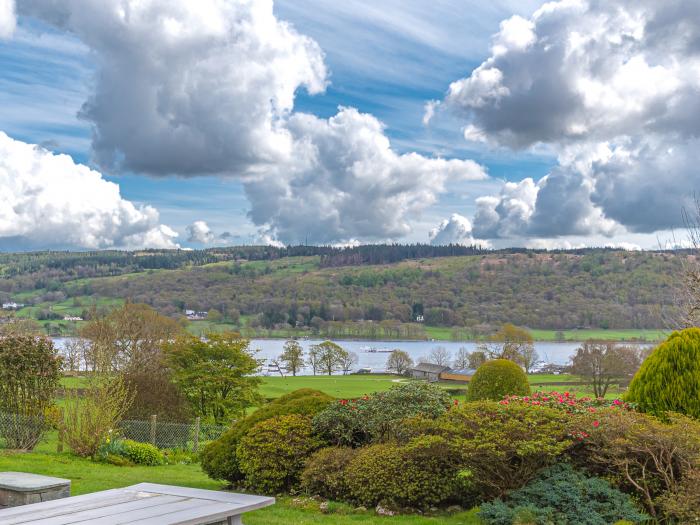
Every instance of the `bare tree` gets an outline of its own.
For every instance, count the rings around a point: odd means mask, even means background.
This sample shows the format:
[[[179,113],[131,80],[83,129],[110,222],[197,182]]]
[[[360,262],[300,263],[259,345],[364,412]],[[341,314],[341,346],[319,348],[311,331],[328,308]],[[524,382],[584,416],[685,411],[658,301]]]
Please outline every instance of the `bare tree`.
[[[683,259],[682,276],[675,294],[675,301],[677,310],[672,317],[668,320],[669,328],[676,329],[681,329],[700,325],[700,196],[695,195],[693,210],[684,209],[682,213],[687,232],[688,242],[694,253]]]
[[[428,362],[445,367],[449,366],[451,360],[451,356],[449,352],[446,348],[441,346],[432,348],[428,356]]]
[[[477,348],[478,349],[470,354],[468,364],[468,368],[473,369],[478,369],[483,363],[487,361],[487,355],[484,351]]]
[[[397,349],[392,351],[387,361],[386,367],[388,371],[393,372],[399,375],[406,375],[413,366],[413,361],[407,352]]]
[[[641,358],[639,350],[632,346],[621,345],[610,342],[586,341],[581,347],[577,349],[576,353],[571,359],[572,363],[571,372],[580,377],[592,385],[595,396],[600,398],[604,397],[610,386],[616,382],[629,378],[634,374],[641,364]]]
[[[340,367],[344,375],[346,375],[352,371],[352,367],[357,365],[359,361],[358,355],[354,352],[346,352],[340,354],[339,359]]]
[[[469,351],[464,347],[460,347],[455,357],[454,362],[454,368],[459,369],[465,369],[469,368],[469,364],[471,355]]]

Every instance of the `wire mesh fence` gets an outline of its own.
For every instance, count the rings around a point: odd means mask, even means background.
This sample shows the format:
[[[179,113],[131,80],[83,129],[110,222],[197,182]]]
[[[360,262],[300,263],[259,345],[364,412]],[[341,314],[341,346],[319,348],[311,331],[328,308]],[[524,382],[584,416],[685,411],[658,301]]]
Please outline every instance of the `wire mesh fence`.
[[[124,420],[119,425],[120,434],[125,438],[141,442],[150,443],[160,448],[179,448],[197,452],[202,443],[217,439],[226,431],[228,427],[201,423],[198,417],[193,423],[181,423],[161,422],[154,416],[149,420]]]
[[[43,417],[34,417],[18,414],[0,412],[0,449],[4,448],[13,449],[25,449],[34,446],[41,436],[46,427],[45,421]]]
[[[122,420],[118,426],[118,434],[126,439],[152,444],[160,448],[176,448],[196,452],[200,449],[203,444],[219,438],[229,427],[218,425],[202,423],[199,417],[188,423],[176,423],[160,421],[155,415],[148,420]],[[0,412],[0,449],[24,449],[33,447],[47,429],[46,424],[43,418],[32,418],[20,415]]]

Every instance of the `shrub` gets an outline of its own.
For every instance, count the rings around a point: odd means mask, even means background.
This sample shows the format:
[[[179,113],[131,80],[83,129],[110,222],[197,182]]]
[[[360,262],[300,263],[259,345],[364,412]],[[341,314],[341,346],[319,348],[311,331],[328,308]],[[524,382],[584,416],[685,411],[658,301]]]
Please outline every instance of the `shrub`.
[[[346,479],[346,469],[356,455],[357,450],[347,447],[331,447],[319,450],[309,458],[301,475],[301,486],[309,495],[319,495],[325,498],[336,500],[347,499],[349,491]]]
[[[668,506],[668,499],[683,493],[682,500],[692,500],[692,495],[687,498],[683,492],[692,482],[688,481],[698,476],[700,468],[700,422],[681,415],[669,415],[667,423],[641,413],[607,410],[588,417],[587,431],[591,434],[585,439],[582,460],[587,466],[612,479],[624,490],[635,492],[647,511],[653,518],[661,520],[674,511]]]
[[[562,463],[543,470],[526,486],[510,493],[505,501],[499,499],[482,505],[479,515],[488,525],[510,525],[525,514],[529,514],[528,523],[543,525],[552,523],[586,525],[607,525],[623,519],[638,523],[649,518],[636,508],[629,496],[612,487],[608,482],[602,479],[588,476],[566,463]]]
[[[36,446],[47,427],[45,416],[54,402],[55,392],[59,382],[62,361],[52,343],[48,338],[21,336],[0,336],[0,438],[4,438],[6,447],[31,450]]]
[[[413,439],[403,446],[392,444],[377,444],[360,449],[346,470],[346,481],[351,497],[357,502],[370,507],[379,503],[401,506],[424,508],[443,503],[455,497],[458,488],[457,469],[453,449],[448,441],[438,436],[423,436]]]
[[[255,424],[273,417],[294,414],[298,414],[312,417],[325,408],[332,402],[333,398],[322,392],[311,389],[299,389],[283,396],[263,406],[236,424],[218,439],[204,447],[200,455],[202,468],[211,478],[226,480],[233,484],[243,479],[243,475],[239,468],[236,454],[236,450],[241,439]]]
[[[457,452],[452,460],[461,467],[461,475],[484,500],[488,500],[524,486],[539,470],[556,462],[575,442],[570,435],[572,426],[571,416],[562,411],[546,407],[515,404],[503,405],[495,402],[483,401],[469,403],[453,409],[434,421],[420,419],[410,420],[405,423],[405,432],[409,435],[429,434],[442,436],[452,444]]]
[[[574,394],[567,392],[560,393],[552,390],[552,392],[535,392],[529,396],[519,396],[515,395],[507,396],[499,403],[503,405],[517,404],[548,407],[562,410],[570,414],[594,413],[599,410],[609,408],[627,410],[632,410],[632,406],[628,403],[617,399],[612,400],[600,398],[578,397]]]
[[[467,393],[467,399],[471,401],[484,400],[500,400],[509,395],[530,395],[530,388],[527,376],[519,365],[507,359],[498,359],[489,361],[481,365],[470,381]]]
[[[239,463],[240,471],[244,474],[246,486],[253,490],[268,493],[276,493],[296,487],[307,458],[324,444],[312,434],[311,421],[308,417],[293,414],[271,418],[257,424],[240,440],[236,454]]]
[[[123,440],[122,443],[123,448],[120,454],[135,464],[149,466],[156,466],[164,464],[165,460],[163,453],[158,448],[151,444],[147,443],[142,443],[130,440]]]
[[[661,416],[666,412],[677,412],[700,420],[700,328],[690,328],[672,334],[665,342],[656,347],[644,362],[630,384],[626,399],[636,404],[639,410]]]
[[[122,375],[117,373],[101,372],[94,372],[87,378],[85,386],[80,390],[67,390],[64,405],[64,419],[61,423],[64,437],[72,451],[78,455],[95,457],[99,449],[108,438],[116,427],[133,400],[133,394],[126,385]]]
[[[364,444],[386,440],[395,436],[399,421],[409,417],[422,416],[428,418],[435,418],[445,413],[451,404],[451,398],[444,390],[435,385],[422,382],[413,382],[396,385],[387,391],[352,400],[341,400],[332,404],[314,418],[314,430],[332,443],[341,446],[360,446]]]

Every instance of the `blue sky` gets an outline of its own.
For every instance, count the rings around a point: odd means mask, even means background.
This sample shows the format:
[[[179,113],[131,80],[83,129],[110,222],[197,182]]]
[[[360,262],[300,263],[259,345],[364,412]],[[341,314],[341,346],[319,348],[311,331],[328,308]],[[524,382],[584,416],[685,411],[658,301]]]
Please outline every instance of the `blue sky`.
[[[322,53],[328,85],[323,93],[310,94],[302,84],[292,90],[296,94],[291,113],[288,108],[281,115],[309,114],[329,123],[342,107],[354,108],[381,121],[393,152],[400,156],[416,152],[426,159],[439,158],[476,161],[487,176],[427,177],[425,184],[442,187],[400,214],[380,218],[396,225],[371,231],[366,225],[344,228],[358,218],[334,217],[335,233],[318,237],[318,242],[430,241],[429,232],[435,229],[442,235],[456,227],[457,237],[438,237],[457,242],[481,240],[490,245],[577,246],[583,244],[636,244],[650,248],[678,222],[659,218],[659,228],[635,222],[599,194],[607,181],[586,175],[593,185],[590,210],[551,210],[552,216],[581,218],[563,231],[538,223],[546,216],[543,195],[555,185],[545,179],[550,172],[569,173],[569,157],[583,154],[573,138],[561,141],[533,130],[534,141],[514,143],[510,140],[520,132],[497,123],[516,117],[496,114],[507,104],[474,102],[479,68],[485,61],[504,62],[498,71],[508,81],[507,73],[536,53],[537,42],[544,40],[539,23],[547,14],[533,16],[541,2],[508,0],[489,2],[442,0],[431,2],[389,0],[348,2],[276,0],[273,13],[279,23],[289,22],[300,37],[314,39]],[[69,154],[76,164],[86,164],[120,187],[122,200],[156,209],[159,223],[174,229],[180,246],[201,247],[228,231],[236,242],[290,241],[311,228],[304,222],[296,232],[286,226],[290,215],[261,209],[262,204],[283,209],[282,201],[266,202],[265,184],[276,186],[279,175],[274,171],[252,184],[249,177],[261,168],[237,161],[229,168],[194,174],[130,169],[128,150],[123,164],[109,165],[95,152],[94,132],[107,136],[99,116],[80,114],[84,103],[107,88],[97,80],[117,54],[83,22],[57,23],[51,7],[25,7],[19,0],[17,28],[11,37],[0,41],[0,130],[16,141],[40,145],[51,152]],[[585,147],[592,151],[647,140],[617,126],[614,136],[586,137]],[[205,221],[212,235],[188,241],[187,227],[195,221]],[[526,224],[511,224],[510,206],[528,208]],[[435,170],[427,163],[420,173],[396,167],[399,179],[425,176]],[[488,140],[465,140],[464,128],[474,125],[485,131]],[[423,121],[427,101],[440,101],[439,114],[426,125]],[[691,193],[697,177],[683,179],[677,194]],[[304,170],[282,193],[314,177]],[[628,50],[624,62],[646,52],[644,38],[640,38],[640,50]],[[386,205],[417,200],[415,187],[407,198],[386,201]],[[507,40],[511,46],[503,55],[494,49],[495,43]],[[452,82],[467,79],[461,91],[448,91]],[[517,95],[534,103],[537,93],[524,93]],[[503,20],[515,20],[511,28],[499,25]],[[526,195],[531,189],[539,200],[535,203]],[[563,31],[581,31],[581,27],[568,28],[563,20]],[[0,246],[12,250],[10,236]],[[330,163],[307,169],[324,171]],[[656,14],[651,9],[644,13],[651,21]],[[319,56],[310,47],[311,64]],[[72,0],[65,4],[80,7],[80,0]],[[296,196],[317,189],[311,185]],[[141,222],[152,229],[152,218]],[[695,52],[681,59],[696,60]],[[515,98],[515,87],[505,90]],[[43,235],[32,246],[41,247]],[[486,98],[495,100],[493,88]],[[121,96],[117,87],[110,96]],[[641,198],[628,206],[638,206]]]

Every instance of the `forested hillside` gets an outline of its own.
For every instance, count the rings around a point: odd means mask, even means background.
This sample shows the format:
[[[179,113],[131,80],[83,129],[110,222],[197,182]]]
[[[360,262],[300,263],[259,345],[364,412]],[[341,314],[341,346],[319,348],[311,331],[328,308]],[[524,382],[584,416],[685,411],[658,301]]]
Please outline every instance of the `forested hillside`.
[[[377,321],[404,323],[407,331],[420,315],[427,326],[466,327],[474,332],[507,322],[529,327],[558,330],[576,328],[662,328],[664,316],[673,310],[673,287],[687,253],[592,250],[573,252],[486,252],[466,247],[463,254],[447,256],[452,252],[419,247],[383,246],[371,250],[304,247],[282,250],[266,247],[246,247],[199,251],[115,252],[0,255],[0,300],[20,300],[30,306],[17,314],[35,316],[57,304],[70,305],[85,313],[91,304],[104,305],[127,299],[152,305],[165,314],[176,316],[188,309],[214,312],[216,319],[235,325],[318,329],[325,323],[358,324]],[[459,254],[462,248],[450,248]]]

